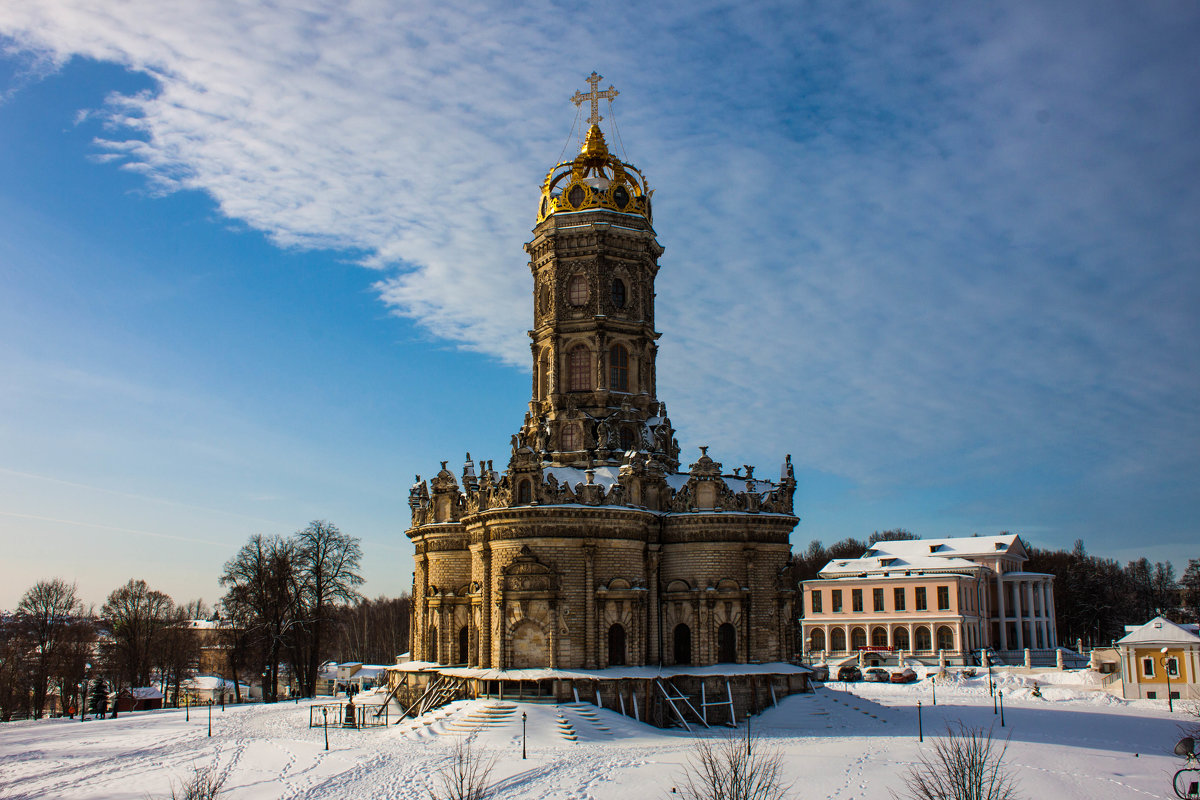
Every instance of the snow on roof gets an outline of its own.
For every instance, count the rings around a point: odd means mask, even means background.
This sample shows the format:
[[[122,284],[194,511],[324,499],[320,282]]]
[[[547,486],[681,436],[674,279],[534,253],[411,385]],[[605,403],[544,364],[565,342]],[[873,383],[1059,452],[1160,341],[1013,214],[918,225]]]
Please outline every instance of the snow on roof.
[[[1156,644],[1200,644],[1200,637],[1197,633],[1196,626],[1190,625],[1180,625],[1169,620],[1162,616],[1158,616],[1118,640],[1117,645]]]
[[[820,576],[903,570],[946,570],[975,568],[980,565],[972,559],[1010,552],[1014,546],[1019,547],[1017,534],[914,540],[882,541],[871,544],[860,558],[832,560],[819,571]],[[1033,576],[1042,573],[1021,573]]]
[[[207,675],[199,675],[192,678],[182,681],[182,685],[190,689],[197,690],[213,690],[223,688],[231,690],[234,688],[234,682],[223,678],[219,676]],[[247,684],[241,683],[242,690],[248,690],[249,688]]]
[[[154,687],[134,687],[131,691],[132,697],[139,699],[162,699],[163,695],[161,691]]]
[[[423,661],[408,661],[403,663],[387,666],[385,669],[389,671],[408,672],[419,672],[438,668],[441,666],[437,662]]]

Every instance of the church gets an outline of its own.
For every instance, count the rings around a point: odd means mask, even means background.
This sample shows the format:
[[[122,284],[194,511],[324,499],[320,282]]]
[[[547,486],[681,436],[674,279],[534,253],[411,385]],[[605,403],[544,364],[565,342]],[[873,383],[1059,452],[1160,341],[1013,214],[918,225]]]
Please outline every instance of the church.
[[[789,569],[795,478],[789,455],[776,478],[760,477],[751,465],[728,470],[702,447],[689,458],[681,454],[667,409],[656,390],[655,282],[664,250],[653,227],[652,194],[641,171],[613,155],[599,126],[598,100],[616,97],[616,89],[597,90],[600,77],[592,72],[589,92],[576,92],[575,105],[590,103],[589,127],[577,157],[549,170],[538,198],[529,198],[537,220],[525,249],[532,277],[532,396],[505,465],[468,457],[457,474],[445,463],[430,481],[417,479],[408,496],[413,520],[407,532],[415,547],[411,654],[417,662],[495,670],[599,670],[616,667],[738,665],[788,661],[795,656],[796,588]]]

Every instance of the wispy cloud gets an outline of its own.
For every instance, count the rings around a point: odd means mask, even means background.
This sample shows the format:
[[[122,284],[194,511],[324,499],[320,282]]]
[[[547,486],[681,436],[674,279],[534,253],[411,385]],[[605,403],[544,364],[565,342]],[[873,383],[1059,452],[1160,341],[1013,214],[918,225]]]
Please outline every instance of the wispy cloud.
[[[1103,487],[1199,469],[1199,319],[1200,157],[1200,14],[1192,4],[1049,3],[984,9],[954,5],[796,6],[697,4],[641,10],[625,23],[615,10],[603,25],[544,2],[509,11],[481,5],[311,2],[297,9],[230,1],[188,5],[61,0],[0,8],[0,27],[15,49],[59,65],[75,55],[116,62],[154,77],[155,91],[111,98],[103,112],[109,128],[96,147],[163,190],[192,189],[211,194],[224,214],[269,234],[282,247],[347,249],[380,274],[376,289],[387,307],[457,345],[524,367],[530,298],[521,244],[531,226],[538,182],[557,154],[574,111],[564,100],[593,67],[621,88],[622,139],[657,188],[656,224],[667,251],[659,281],[662,391],[686,437],[747,458],[774,458],[776,442],[797,442],[799,463],[871,483],[936,483],[1038,468],[1083,473]]]

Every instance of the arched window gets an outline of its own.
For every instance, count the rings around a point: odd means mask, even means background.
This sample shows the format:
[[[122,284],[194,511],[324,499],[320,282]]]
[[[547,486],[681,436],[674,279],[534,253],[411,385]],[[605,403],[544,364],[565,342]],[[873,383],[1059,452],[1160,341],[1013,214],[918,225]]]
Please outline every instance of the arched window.
[[[830,649],[834,652],[841,652],[846,650],[846,640],[845,631],[841,628],[834,628],[831,633],[830,638]]]
[[[538,365],[537,385],[538,391],[538,399],[543,400],[547,399],[549,395],[550,352],[549,348],[543,348],[540,355]]]
[[[888,645],[886,628],[877,626],[872,629],[871,636],[871,643],[873,647],[887,647]]]
[[[932,650],[932,640],[929,628],[920,625],[915,632],[915,649],[918,651],[928,651]]]
[[[629,391],[628,360],[628,351],[621,345],[614,345],[610,351],[610,390],[624,392]]]
[[[620,309],[625,307],[627,298],[626,291],[626,287],[623,281],[619,278],[614,278],[612,285],[612,290],[611,295],[613,307]]]
[[[568,391],[588,391],[592,390],[591,371],[591,360],[589,350],[581,344],[571,349],[568,355]]]
[[[620,444],[622,451],[628,451],[634,448],[634,439],[633,430],[628,426],[620,428]]]
[[[894,630],[893,634],[894,638],[894,645],[897,649],[908,650],[910,649],[910,639],[908,629],[902,627]]]
[[[517,494],[516,505],[528,505],[531,501],[531,483],[528,479],[524,479],[519,482]]]
[[[469,632],[467,626],[460,627],[458,635],[458,648],[459,652],[458,663],[465,665],[469,663],[469,656],[468,652],[469,642]]]
[[[570,278],[568,285],[568,302],[575,307],[580,307],[586,304],[588,300],[588,287],[586,277],[581,274],[576,274]]]
[[[580,450],[582,446],[580,426],[575,423],[569,423],[562,428],[561,435],[561,450],[566,451],[575,451]]]
[[[735,663],[737,660],[737,635],[735,627],[729,622],[720,625],[717,632],[718,662],[723,663]]]
[[[854,627],[851,632],[851,650],[858,650],[866,646],[867,642],[867,638],[865,629],[861,627]]]
[[[813,652],[825,651],[825,634],[823,630],[819,628],[811,630],[810,639],[811,640],[810,649]]]
[[[623,666],[626,662],[626,634],[623,626],[619,624],[614,624],[609,628],[608,635],[608,662],[609,666]]]
[[[673,634],[675,664],[684,665],[690,665],[692,662],[691,647],[691,635],[690,628],[687,624],[681,623],[675,626]]]
[[[940,650],[945,650],[949,651],[954,650],[954,634],[952,629],[947,626],[940,626],[937,630],[937,648]]]

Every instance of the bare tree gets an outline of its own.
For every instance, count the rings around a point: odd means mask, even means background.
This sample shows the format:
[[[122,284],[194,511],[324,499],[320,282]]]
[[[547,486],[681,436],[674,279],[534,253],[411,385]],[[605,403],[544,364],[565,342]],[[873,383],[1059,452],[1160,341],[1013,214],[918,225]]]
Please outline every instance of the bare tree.
[[[101,615],[110,627],[111,637],[106,645],[118,690],[122,685],[137,686],[149,686],[163,635],[174,620],[174,604],[169,595],[149,588],[145,581],[131,579],[127,584],[113,591],[102,608]]]
[[[335,603],[352,603],[360,597],[356,589],[364,580],[357,572],[362,555],[359,539],[344,534],[333,524],[323,520],[315,520],[295,535],[299,568],[301,613],[307,622],[304,636],[295,641],[299,664],[294,664],[302,676],[301,691],[307,696],[315,695],[316,678],[326,641],[326,632]]]
[[[1003,761],[1007,748],[1007,741],[1001,745],[994,741],[991,730],[970,728],[960,722],[957,727],[948,727],[946,736],[934,743],[931,754],[923,754],[918,763],[910,768],[905,777],[906,794],[892,796],[919,800],[1014,800],[1018,797],[1014,780],[1005,767]]]
[[[221,604],[233,620],[256,639],[267,675],[263,687],[263,702],[275,702],[281,654],[297,626],[303,624],[299,614],[297,548],[293,541],[277,536],[254,535],[226,565],[219,583],[229,588]]]
[[[33,716],[40,718],[44,713],[50,680],[57,667],[69,629],[84,613],[75,585],[56,578],[39,581],[24,594],[17,607],[17,616],[26,629],[32,648],[30,663],[34,691],[33,702]]]
[[[791,794],[791,785],[784,783],[782,771],[783,759],[780,751],[760,745],[756,737],[743,738],[734,731],[726,736],[716,739],[697,739],[693,746],[694,751],[686,766],[677,787],[678,793],[685,800],[783,800]]]
[[[431,800],[485,800],[493,795],[490,777],[496,758],[495,754],[484,755],[474,748],[473,736],[457,738],[447,764],[433,774],[439,786],[430,792]]]

